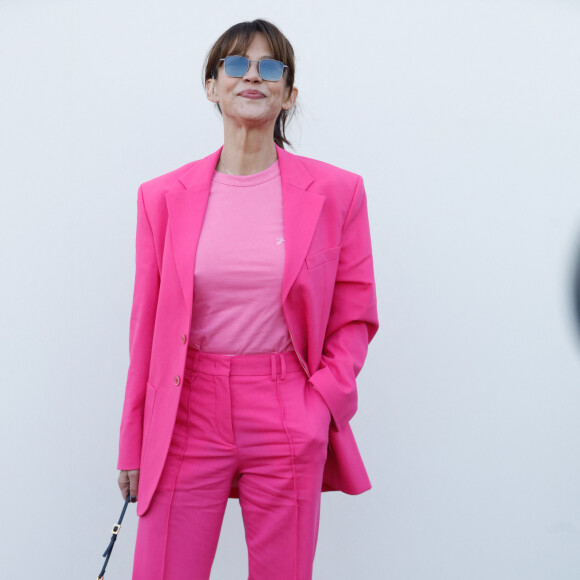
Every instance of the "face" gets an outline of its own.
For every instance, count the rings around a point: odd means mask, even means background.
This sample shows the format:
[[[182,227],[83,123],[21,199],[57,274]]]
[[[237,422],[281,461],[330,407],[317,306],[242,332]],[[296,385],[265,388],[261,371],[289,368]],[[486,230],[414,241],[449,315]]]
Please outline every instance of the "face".
[[[285,85],[285,79],[287,68],[279,81],[263,81],[258,74],[258,62],[252,62],[246,74],[240,78],[226,76],[224,69],[224,64],[222,60],[218,69],[217,79],[207,79],[206,84],[206,94],[208,99],[220,106],[224,122],[248,126],[264,126],[272,130],[281,108],[289,109],[294,105],[299,91],[295,86],[290,93]],[[266,37],[258,31],[244,55],[253,61],[258,61],[266,57],[274,58]],[[243,94],[248,91],[253,91],[259,93],[252,96]]]

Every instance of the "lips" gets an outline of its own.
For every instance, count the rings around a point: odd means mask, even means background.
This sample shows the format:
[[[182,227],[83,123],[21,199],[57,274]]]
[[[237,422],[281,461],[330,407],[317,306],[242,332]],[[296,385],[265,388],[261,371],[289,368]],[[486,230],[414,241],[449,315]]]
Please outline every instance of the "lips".
[[[265,97],[265,95],[259,91],[253,90],[246,90],[239,93],[239,96],[241,96],[249,98],[261,98]]]

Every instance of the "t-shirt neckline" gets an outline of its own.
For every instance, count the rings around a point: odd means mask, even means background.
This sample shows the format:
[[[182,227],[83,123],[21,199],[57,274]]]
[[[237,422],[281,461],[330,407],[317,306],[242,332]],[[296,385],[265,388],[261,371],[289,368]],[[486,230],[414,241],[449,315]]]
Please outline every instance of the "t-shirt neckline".
[[[257,173],[246,175],[231,175],[231,174],[214,171],[214,175],[213,179],[218,182],[224,184],[238,186],[252,186],[261,184],[275,178],[280,174],[279,163],[278,158],[274,163],[265,169]]]

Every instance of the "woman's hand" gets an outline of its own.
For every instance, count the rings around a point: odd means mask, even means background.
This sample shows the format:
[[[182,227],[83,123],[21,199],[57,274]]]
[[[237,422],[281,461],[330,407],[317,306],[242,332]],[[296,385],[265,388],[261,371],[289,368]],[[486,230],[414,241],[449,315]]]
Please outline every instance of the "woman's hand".
[[[121,470],[118,479],[118,483],[124,500],[130,493],[132,503],[137,501],[139,478],[139,474],[140,470]]]

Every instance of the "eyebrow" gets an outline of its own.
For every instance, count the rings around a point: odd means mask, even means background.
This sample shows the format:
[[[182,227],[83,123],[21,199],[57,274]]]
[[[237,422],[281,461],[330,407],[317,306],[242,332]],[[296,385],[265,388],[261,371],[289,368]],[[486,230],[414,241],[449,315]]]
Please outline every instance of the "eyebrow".
[[[271,59],[275,59],[275,57],[271,55],[267,54],[268,55],[262,55],[259,59],[259,60],[268,58]],[[245,57],[249,58],[246,52],[243,56],[247,56]]]

